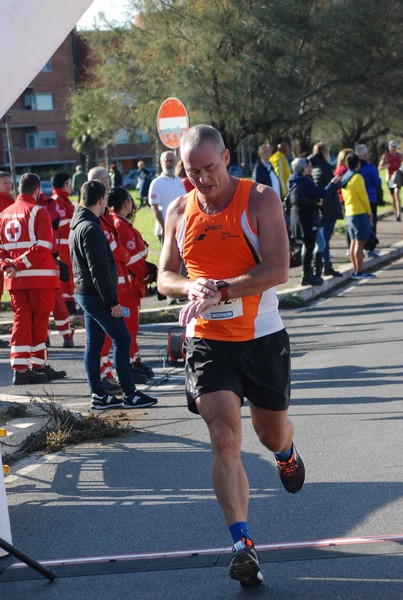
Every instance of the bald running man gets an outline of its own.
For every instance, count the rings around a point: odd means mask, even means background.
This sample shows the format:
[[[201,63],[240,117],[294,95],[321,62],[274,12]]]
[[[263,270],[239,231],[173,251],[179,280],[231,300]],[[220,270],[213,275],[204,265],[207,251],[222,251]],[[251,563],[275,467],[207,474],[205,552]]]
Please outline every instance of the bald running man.
[[[258,556],[249,533],[248,518],[249,482],[241,460],[241,408],[244,398],[248,398],[253,427],[262,445],[274,453],[281,481],[287,492],[296,493],[302,488],[305,476],[304,464],[293,443],[294,427],[288,416],[290,389],[290,352],[288,336],[279,314],[275,286],[287,281],[289,256],[288,240],[280,197],[268,186],[230,176],[227,169],[231,158],[219,131],[207,125],[199,125],[188,129],[181,141],[181,155],[188,178],[196,189],[177,198],[169,207],[165,223],[165,237],[159,265],[158,287],[160,292],[175,298],[188,298],[180,313],[180,324],[186,327],[186,390],[189,410],[202,416],[209,430],[212,452],[211,476],[215,492],[233,540],[233,556],[229,569],[230,576],[244,585],[256,585],[263,580]],[[187,278],[179,273],[183,257],[189,274]]]

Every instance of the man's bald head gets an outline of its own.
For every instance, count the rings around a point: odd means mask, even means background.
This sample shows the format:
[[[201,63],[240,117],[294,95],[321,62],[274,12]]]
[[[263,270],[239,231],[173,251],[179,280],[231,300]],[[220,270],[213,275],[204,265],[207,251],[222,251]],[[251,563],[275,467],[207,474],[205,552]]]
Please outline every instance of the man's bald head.
[[[181,153],[198,148],[206,142],[212,143],[216,146],[217,152],[222,153],[225,151],[225,145],[221,133],[214,127],[207,125],[196,125],[187,130],[183,136],[180,143]]]
[[[88,181],[92,181],[97,180],[101,181],[106,188],[109,189],[110,187],[110,180],[108,172],[105,168],[101,166],[96,166],[98,167],[93,167],[88,173]]]

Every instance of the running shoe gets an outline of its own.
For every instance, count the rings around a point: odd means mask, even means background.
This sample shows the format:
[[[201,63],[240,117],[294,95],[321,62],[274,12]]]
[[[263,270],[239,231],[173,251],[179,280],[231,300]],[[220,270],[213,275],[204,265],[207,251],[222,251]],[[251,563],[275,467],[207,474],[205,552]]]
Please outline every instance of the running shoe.
[[[136,389],[132,394],[128,394],[124,396],[123,403],[124,408],[129,409],[143,408],[152,406],[157,404],[158,400],[149,396],[146,394]]]
[[[361,271],[362,272],[357,272],[353,273],[352,278],[353,279],[355,280],[370,279],[376,278],[376,274],[372,273]]]
[[[121,407],[123,405],[123,401],[110,394],[106,394],[100,395],[92,392],[92,409],[97,410],[105,410],[117,408]]]
[[[260,584],[263,580],[263,576],[260,570],[259,557],[251,539],[243,537],[240,541],[235,544],[233,548],[234,555],[229,566],[229,574],[232,579],[239,581],[242,586],[252,586]]]
[[[277,460],[277,467],[282,484],[287,491],[294,494],[300,491],[304,485],[305,477],[305,469],[303,461],[297,451],[294,443],[292,446],[292,454],[289,460],[284,462]]]

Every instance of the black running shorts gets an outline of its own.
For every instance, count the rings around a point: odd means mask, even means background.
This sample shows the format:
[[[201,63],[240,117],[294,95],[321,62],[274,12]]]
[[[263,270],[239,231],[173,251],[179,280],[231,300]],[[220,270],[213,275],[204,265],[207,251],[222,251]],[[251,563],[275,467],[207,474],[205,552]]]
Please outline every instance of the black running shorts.
[[[197,338],[186,338],[185,344],[186,354],[186,392],[189,410],[194,413],[198,413],[195,401],[200,395],[221,390],[231,390],[239,396],[242,405],[245,397],[256,406],[267,410],[282,411],[288,409],[290,398],[290,350],[288,333],[284,329],[278,332],[252,340],[243,342],[234,342],[220,341]]]

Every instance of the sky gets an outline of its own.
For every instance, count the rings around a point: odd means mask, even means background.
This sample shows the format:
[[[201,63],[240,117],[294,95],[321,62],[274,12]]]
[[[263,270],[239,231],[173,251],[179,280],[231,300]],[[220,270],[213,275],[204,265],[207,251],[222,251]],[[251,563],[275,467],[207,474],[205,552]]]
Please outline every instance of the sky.
[[[125,0],[94,0],[92,4],[84,14],[82,18],[78,21],[77,26],[80,29],[93,29],[94,21],[98,16],[100,12],[104,13],[108,21],[112,21],[123,22],[125,19],[125,14],[128,2]]]

